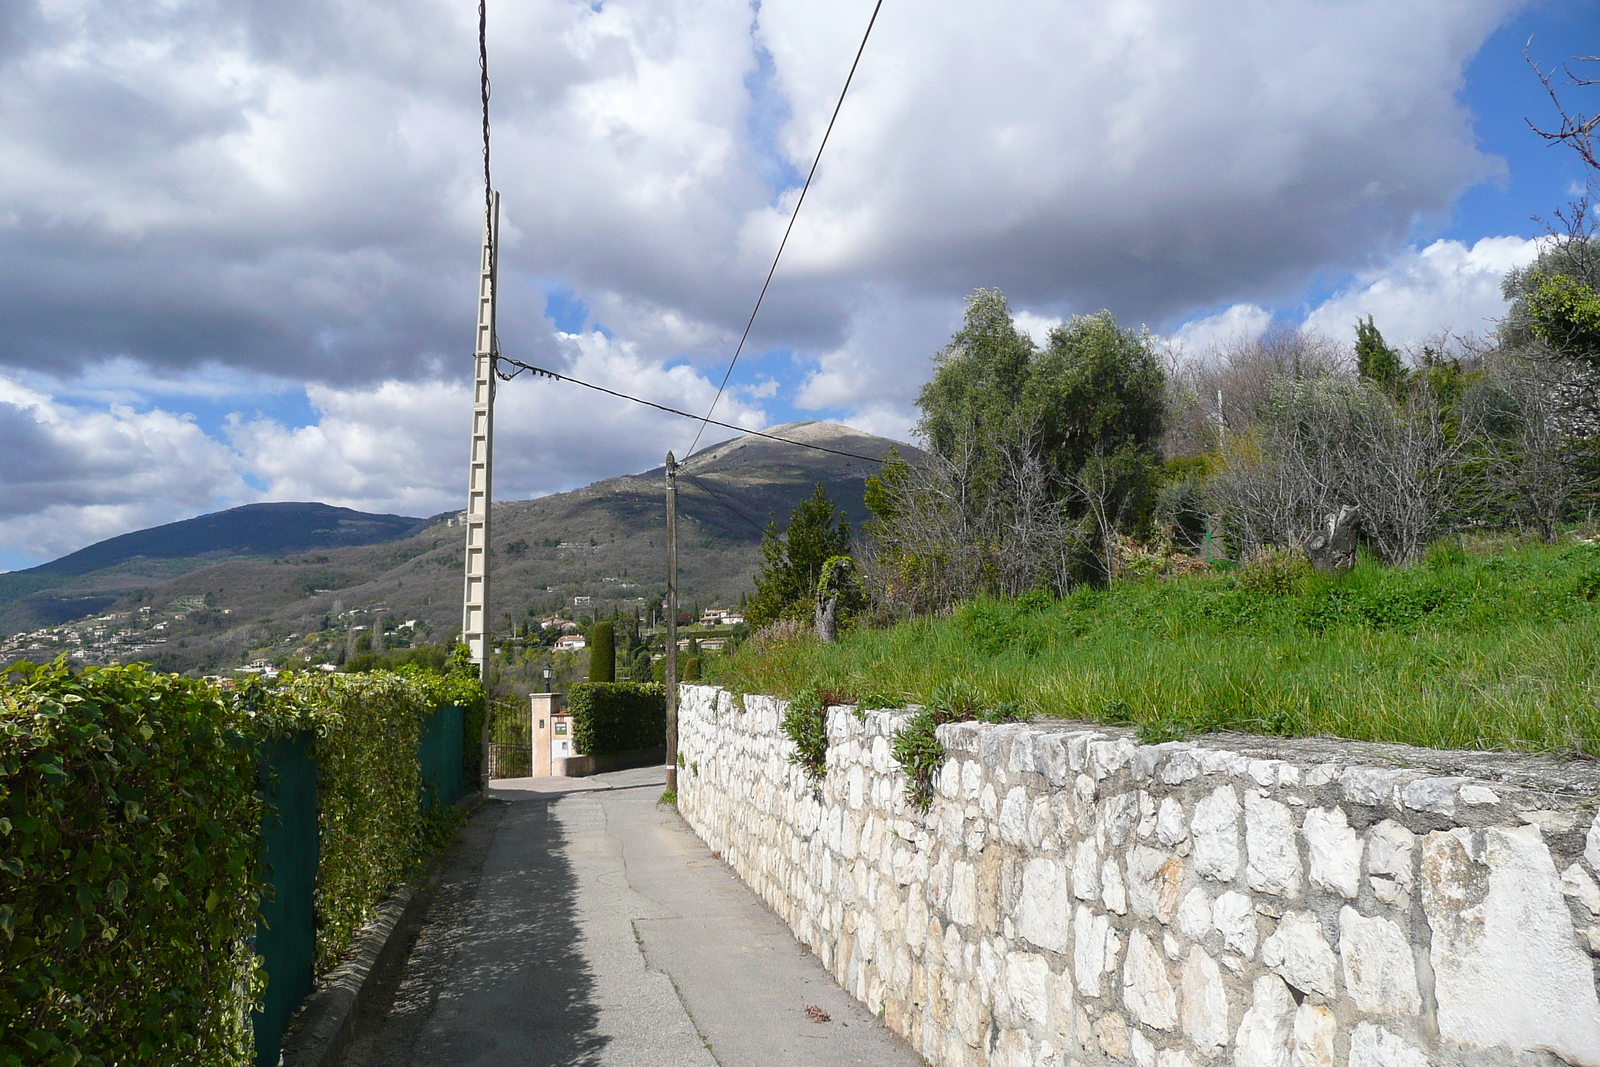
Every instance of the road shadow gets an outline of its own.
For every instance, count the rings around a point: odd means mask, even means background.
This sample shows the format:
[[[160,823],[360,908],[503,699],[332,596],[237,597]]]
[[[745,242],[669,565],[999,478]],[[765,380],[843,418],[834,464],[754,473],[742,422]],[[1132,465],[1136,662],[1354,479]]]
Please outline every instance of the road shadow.
[[[409,955],[384,1006],[358,1025],[359,1036],[340,1067],[597,1067],[609,1038],[600,1032],[593,973],[581,950],[575,873],[566,857],[566,838],[551,809],[554,797],[522,803],[486,802],[459,835]]]

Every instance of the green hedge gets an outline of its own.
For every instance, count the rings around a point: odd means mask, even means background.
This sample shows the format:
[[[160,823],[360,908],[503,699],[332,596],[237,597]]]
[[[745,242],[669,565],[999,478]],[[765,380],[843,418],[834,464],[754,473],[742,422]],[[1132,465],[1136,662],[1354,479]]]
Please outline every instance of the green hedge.
[[[149,672],[140,666],[91,668],[75,675],[59,660],[46,666],[19,665],[0,689],[0,1067],[40,1064],[202,1064],[232,1067],[252,1062],[248,1012],[265,979],[250,945],[261,891],[258,752],[265,741],[310,729],[318,773],[317,970],[330,968],[372,910],[418,861],[429,837],[429,817],[419,810],[418,738],[423,719],[441,703],[483,706],[481,689],[463,677],[384,672],[288,677],[275,689],[251,683],[230,694],[201,682]]]
[[[577,751],[587,755],[604,755],[665,745],[665,688],[659,683],[581,683],[573,686],[568,697],[568,707],[573,719],[574,744]]]
[[[92,668],[73,676],[61,662],[12,672],[12,684],[0,688],[0,1064],[243,1064],[252,1057],[247,1011],[263,981],[249,946],[259,899],[257,847],[261,820],[255,753],[239,731],[236,715],[213,686],[137,667]]]

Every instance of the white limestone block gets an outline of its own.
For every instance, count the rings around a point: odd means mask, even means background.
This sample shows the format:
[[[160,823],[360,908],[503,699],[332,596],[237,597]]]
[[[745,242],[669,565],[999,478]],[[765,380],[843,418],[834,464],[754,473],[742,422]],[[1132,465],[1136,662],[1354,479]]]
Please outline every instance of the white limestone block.
[[[1398,799],[1399,791],[1406,779],[1397,771],[1365,767],[1352,767],[1343,772],[1339,780],[1343,794],[1348,801],[1367,806],[1395,806]]]
[[[1561,885],[1563,895],[1576,900],[1594,915],[1600,915],[1600,886],[1575,862],[1561,875]]]
[[[1093,1031],[1105,1056],[1117,1061],[1127,1061],[1131,1055],[1127,1024],[1119,1012],[1108,1012],[1095,1022]]]
[[[1197,804],[1191,824],[1191,834],[1193,841],[1193,863],[1198,874],[1225,882],[1234,880],[1238,873],[1240,844],[1238,822],[1241,809],[1234,789],[1230,786],[1220,786]]]
[[[1181,1000],[1181,1019],[1183,1031],[1202,1054],[1210,1055],[1227,1043],[1230,1004],[1226,986],[1217,964],[1199,945],[1191,947],[1180,976]]]
[[[977,921],[977,904],[976,867],[970,862],[957,862],[952,866],[950,899],[946,911],[950,920],[958,925],[970,926]]]
[[[1127,914],[1127,895],[1119,869],[1114,858],[1108,857],[1101,866],[1102,901],[1109,910],[1120,915]]]
[[[1042,795],[1033,800],[1028,806],[1025,834],[1027,844],[1032,848],[1053,847],[1054,842],[1049,840],[1053,832],[1055,824],[1052,808],[1051,799],[1048,795]]]
[[[1108,798],[1101,804],[1100,815],[1100,822],[1106,837],[1111,845],[1119,846],[1127,842],[1138,819],[1138,803],[1133,793],[1119,793]]]
[[[997,817],[998,806],[997,792],[993,783],[986,783],[981,790],[978,797],[978,808],[986,818],[992,819]]]
[[[1193,1061],[1186,1051],[1180,1048],[1167,1048],[1159,1051],[1157,1059],[1157,1067],[1193,1067]]]
[[[1211,909],[1211,918],[1214,925],[1223,936],[1225,946],[1248,959],[1253,959],[1257,944],[1257,935],[1256,913],[1249,897],[1236,891],[1229,891],[1220,895],[1213,903]]]
[[[1136,1067],[1156,1067],[1156,1049],[1150,1040],[1136,1028],[1128,1028],[1130,1055]]]
[[[956,798],[961,792],[962,766],[952,759],[946,759],[939,770],[937,778],[937,791],[939,796],[948,800]]]
[[[1101,997],[1101,975],[1115,969],[1120,942],[1106,915],[1092,912],[1087,906],[1079,904],[1075,913],[1073,950],[1074,972],[1078,991],[1087,996]]]
[[[1430,949],[1441,1038],[1471,1047],[1550,1051],[1572,1064],[1600,1063],[1600,999],[1596,995],[1594,965],[1579,945],[1549,850],[1537,825],[1512,829],[1493,827],[1476,832],[1461,828],[1427,834],[1422,849],[1422,903],[1433,936]]]
[[[1173,748],[1161,768],[1158,779],[1167,785],[1178,785],[1197,777],[1202,773],[1200,757],[1194,745]]]
[[[1165,852],[1143,846],[1136,846],[1129,850],[1127,859],[1129,904],[1135,914],[1143,918],[1157,918],[1163,923],[1170,922],[1176,911],[1183,880],[1183,861]]]
[[[1203,888],[1196,886],[1184,895],[1177,912],[1178,926],[1185,936],[1197,941],[1205,938],[1212,928],[1212,913],[1210,899]]]
[[[1366,866],[1375,894],[1384,902],[1397,904],[1403,908],[1409,906],[1409,894],[1414,884],[1414,867],[1415,835],[1393,820],[1385,820],[1369,831],[1366,847]]]
[[[1156,806],[1152,796],[1140,789],[1138,796],[1139,817],[1136,833],[1139,840],[1147,840],[1153,835],[1156,823]]]
[[[1354,830],[1349,827],[1344,810],[1336,808],[1309,808],[1303,819],[1302,830],[1307,842],[1310,861],[1310,879],[1312,883],[1335,890],[1353,900],[1359,892],[1362,843]]]
[[[1340,912],[1339,954],[1342,961],[1346,996],[1363,1012],[1376,1015],[1410,1016],[1420,1012],[1422,1007],[1412,949],[1400,925],[1380,917],[1366,918],[1347,904]]]
[[[1411,809],[1449,815],[1456,814],[1457,795],[1461,787],[1468,783],[1468,779],[1457,777],[1429,777],[1410,782],[1401,789],[1401,800],[1403,805]]]
[[[1008,762],[1008,770],[1013,773],[1035,773],[1037,769],[1035,758],[1035,743],[1039,733],[1035,729],[1028,728],[1019,731],[1013,740]]]
[[[1292,813],[1287,806],[1272,800],[1257,790],[1247,790],[1244,797],[1247,861],[1246,880],[1250,888],[1266,893],[1296,897],[1300,895],[1302,871]]]
[[[1178,1017],[1178,997],[1161,953],[1142,930],[1136,929],[1130,933],[1123,980],[1123,1000],[1130,1013],[1141,1022],[1156,1029],[1169,1030],[1176,1025]]]
[[[1172,846],[1177,844],[1188,836],[1188,832],[1182,803],[1170,796],[1162,799],[1158,810],[1155,831],[1157,839],[1165,845]]]
[[[1264,963],[1297,989],[1332,996],[1335,992],[1337,960],[1323,935],[1321,924],[1311,912],[1286,912],[1274,933],[1262,942],[1262,958]]]
[[[1600,812],[1598,810],[1586,835],[1584,857],[1591,867],[1600,872]]]
[[[999,813],[998,826],[1001,839],[1011,844],[1025,844],[1027,837],[1027,816],[1029,804],[1026,792],[1020,785],[1009,790]]]
[[[1335,1067],[1335,1038],[1338,1024],[1333,1013],[1327,1006],[1302,1002],[1297,1008],[1291,1025],[1290,1046],[1290,1067]]]
[[[1066,748],[1061,738],[1055,734],[1046,734],[1038,740],[1035,746],[1035,760],[1039,769],[1045,776],[1051,786],[1060,787],[1068,782],[1070,771]]]
[[[1066,952],[1069,936],[1071,898],[1068,889],[1065,870],[1056,861],[1046,858],[1034,858],[1024,868],[1021,894],[1018,902],[1016,918],[1018,933],[1029,942],[1054,952]]]
[[[1073,864],[1073,886],[1075,896],[1081,900],[1095,900],[1100,896],[1099,859],[1093,839],[1086,838],[1079,841],[1075,850]]]
[[[1500,796],[1492,789],[1476,783],[1469,783],[1462,786],[1457,797],[1461,803],[1471,806],[1481,806],[1499,804]]]
[[[1250,1007],[1245,1013],[1236,1034],[1234,1060],[1236,1067],[1290,1067],[1289,1043],[1294,1004],[1287,987],[1277,975],[1260,976],[1254,982]]]
[[[929,922],[929,916],[921,884],[913,882],[908,889],[905,919],[904,936],[908,948],[914,953],[919,953],[927,938]]]
[[[1390,1032],[1369,1022],[1362,1022],[1357,1025],[1351,1038],[1348,1067],[1429,1067],[1429,1062],[1425,1054]]]
[[[1028,953],[1012,952],[1005,956],[1005,987],[1012,1009],[1020,1019],[1044,1026],[1048,1020],[1053,983],[1049,963],[1043,956]]]

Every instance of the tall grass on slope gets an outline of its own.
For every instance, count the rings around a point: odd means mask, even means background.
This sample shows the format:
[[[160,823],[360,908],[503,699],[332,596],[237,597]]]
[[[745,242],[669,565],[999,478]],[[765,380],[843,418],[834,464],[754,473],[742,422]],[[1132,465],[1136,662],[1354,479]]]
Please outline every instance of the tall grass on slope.
[[[1600,754],[1600,548],[1582,543],[1526,546],[1504,541],[1469,550],[1455,542],[1435,547],[1424,564],[1393,570],[1366,561],[1346,575],[1328,579],[1283,565],[1084,589],[1057,603],[1033,594],[1018,601],[983,599],[963,605],[948,618],[915,620],[884,630],[859,630],[826,647],[804,637],[777,643],[751,643],[721,666],[716,680],[736,690],[790,695],[812,685],[842,693],[891,693],[921,703],[942,683],[960,680],[993,702],[1014,702],[1031,716],[1057,716],[1138,725],[1145,736],[1158,739],[1222,730],[1301,736],[1326,735],[1429,746]]]

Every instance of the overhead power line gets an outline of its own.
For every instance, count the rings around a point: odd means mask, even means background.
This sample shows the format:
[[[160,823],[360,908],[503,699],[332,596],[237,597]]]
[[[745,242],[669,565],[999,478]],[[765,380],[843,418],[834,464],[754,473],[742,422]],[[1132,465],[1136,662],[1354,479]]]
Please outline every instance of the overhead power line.
[[[578,379],[497,353],[495,357],[497,374],[501,380],[510,381],[523,372],[570,383],[682,417],[697,420],[780,443],[878,464],[884,463],[887,458],[868,456],[807,442],[787,439],[770,433],[708,418]],[[498,364],[510,364],[518,369],[508,374],[498,369]]]
[[[493,232],[492,219],[493,213],[490,162],[490,107],[491,87],[487,63],[487,0],[480,0],[478,35],[480,67],[480,90],[482,114],[483,164],[485,195],[485,225],[488,232]]]
[[[692,455],[708,423],[722,425],[711,418],[749,336],[811,183],[816,173],[821,156],[830,136],[884,0],[877,0],[844,84],[786,228],[746,326],[716,394],[685,456]]]

